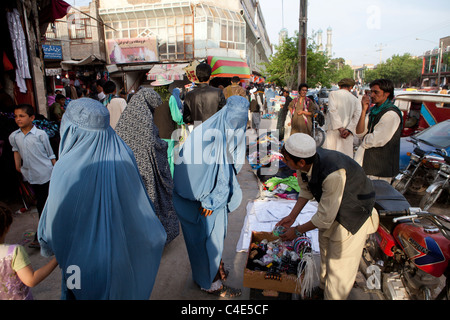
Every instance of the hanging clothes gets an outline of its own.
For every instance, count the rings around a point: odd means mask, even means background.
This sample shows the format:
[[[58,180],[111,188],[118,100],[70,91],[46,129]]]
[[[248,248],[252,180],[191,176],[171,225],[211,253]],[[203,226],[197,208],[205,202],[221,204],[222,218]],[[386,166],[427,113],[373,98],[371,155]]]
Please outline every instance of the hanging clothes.
[[[27,51],[27,44],[25,36],[20,19],[20,16],[18,10],[14,8],[13,11],[5,13],[7,16],[11,39],[17,68],[16,69],[16,82],[19,89],[21,93],[27,93],[27,87],[25,79],[32,79],[29,71],[29,67]]]
[[[61,127],[60,159],[56,162],[51,179],[48,198],[39,223],[38,234],[42,254],[46,256],[55,255],[62,271],[62,299],[92,300],[115,299],[149,299],[159,266],[166,237],[164,229],[156,215],[152,203],[147,194],[132,151],[109,125],[109,111],[99,102],[89,98],[81,98],[70,102],[62,118]],[[72,275],[79,278],[80,288],[69,280]],[[74,265],[79,274],[74,274]]]
[[[203,288],[209,289],[219,269],[227,228],[228,214],[238,208],[242,199],[242,192],[236,177],[245,161],[245,133],[247,121],[249,103],[246,98],[239,96],[230,96],[223,108],[193,130],[181,148],[176,159],[174,175],[174,203],[176,211],[180,220],[189,256],[194,281]],[[200,214],[201,208],[212,210],[212,214],[206,217]]]

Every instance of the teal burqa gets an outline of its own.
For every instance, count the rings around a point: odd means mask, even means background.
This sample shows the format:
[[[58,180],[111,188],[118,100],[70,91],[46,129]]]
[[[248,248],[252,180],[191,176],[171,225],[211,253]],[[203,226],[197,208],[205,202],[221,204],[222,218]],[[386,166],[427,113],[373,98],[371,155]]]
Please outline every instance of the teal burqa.
[[[173,202],[182,227],[183,234],[187,248],[194,281],[203,288],[209,289],[218,271],[222,255],[224,242],[227,231],[228,214],[233,211],[240,205],[242,198],[242,193],[236,176],[245,162],[245,133],[248,115],[249,100],[239,96],[233,96],[228,98],[226,106],[200,125],[195,128],[175,156],[174,183],[174,193]],[[212,214],[206,217],[200,213],[201,208],[212,210]]]
[[[109,125],[109,111],[99,102],[87,97],[71,101],[62,119],[60,132],[61,136],[60,156],[54,167],[51,179],[48,198],[39,223],[38,236],[41,246],[41,253],[46,256],[54,254],[61,268],[62,274],[62,299],[149,299],[151,294],[160,262],[166,238],[164,229],[156,215],[143,183],[132,151]]]

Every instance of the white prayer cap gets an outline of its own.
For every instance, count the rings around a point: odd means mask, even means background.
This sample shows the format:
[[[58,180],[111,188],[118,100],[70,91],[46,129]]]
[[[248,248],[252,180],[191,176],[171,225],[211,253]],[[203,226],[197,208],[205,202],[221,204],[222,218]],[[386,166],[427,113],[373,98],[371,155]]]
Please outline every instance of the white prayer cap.
[[[294,156],[305,159],[313,156],[316,152],[316,143],[314,139],[309,135],[302,133],[295,133],[289,137],[285,144],[285,148],[288,153]]]

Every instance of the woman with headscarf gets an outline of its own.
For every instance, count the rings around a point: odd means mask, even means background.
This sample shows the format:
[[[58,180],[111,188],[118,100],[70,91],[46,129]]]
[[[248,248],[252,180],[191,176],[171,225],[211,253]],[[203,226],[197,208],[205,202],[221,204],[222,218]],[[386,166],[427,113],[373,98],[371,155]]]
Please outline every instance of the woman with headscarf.
[[[194,281],[206,292],[224,297],[235,297],[241,294],[240,290],[225,286],[222,282],[226,277],[226,272],[223,268],[222,257],[224,242],[227,231],[228,214],[238,208],[242,199],[242,193],[237,179],[237,175],[245,160],[245,134],[249,103],[246,98],[239,96],[230,96],[223,108],[207,120],[193,130],[181,148],[175,162],[174,183],[174,205],[182,226],[183,234],[187,248]]]
[[[136,93],[131,99],[121,116],[115,129],[117,133],[133,151],[135,157],[148,194],[153,203],[156,214],[160,220],[167,234],[167,244],[179,235],[179,222],[173,206],[172,198],[173,188],[173,182],[169,166],[167,155],[168,143],[160,138],[158,129],[154,123],[154,117],[155,109],[161,105],[162,101],[160,95],[152,89],[148,88],[143,88]]]
[[[41,253],[45,256],[55,255],[62,271],[62,299],[92,300],[115,299],[149,299],[152,291],[159,266],[166,237],[163,227],[155,214],[152,203],[147,194],[132,152],[129,148],[110,126],[109,111],[99,102],[89,98],[80,98],[71,102],[63,116],[61,126],[60,158],[55,164],[49,189],[49,195],[40,220],[38,230],[38,237],[41,247]]]

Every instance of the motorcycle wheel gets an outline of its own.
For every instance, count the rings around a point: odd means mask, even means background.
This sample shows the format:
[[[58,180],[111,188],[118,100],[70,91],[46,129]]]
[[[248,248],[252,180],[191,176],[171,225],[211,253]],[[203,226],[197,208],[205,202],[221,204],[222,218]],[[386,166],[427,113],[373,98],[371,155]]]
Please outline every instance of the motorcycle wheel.
[[[408,190],[411,180],[408,175],[408,177],[402,179],[397,182],[394,188],[402,194],[406,194],[404,193]]]
[[[430,193],[427,192],[422,198],[419,205],[422,210],[427,211],[431,208],[440,196],[443,190],[442,188],[439,188]]]
[[[326,135],[324,130],[320,128],[314,128],[314,138],[316,142],[316,146],[319,147],[321,147],[322,146],[324,142],[326,137],[325,135]]]

